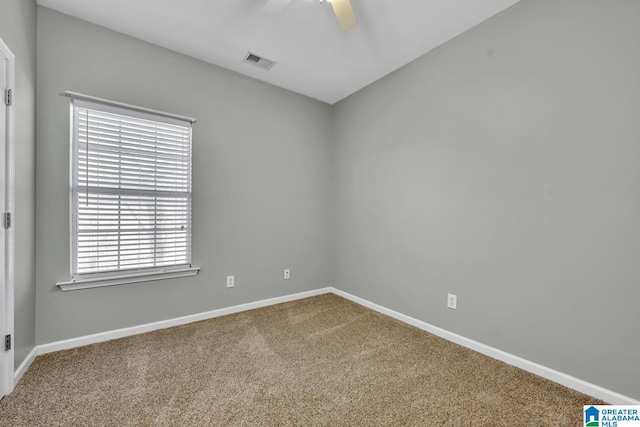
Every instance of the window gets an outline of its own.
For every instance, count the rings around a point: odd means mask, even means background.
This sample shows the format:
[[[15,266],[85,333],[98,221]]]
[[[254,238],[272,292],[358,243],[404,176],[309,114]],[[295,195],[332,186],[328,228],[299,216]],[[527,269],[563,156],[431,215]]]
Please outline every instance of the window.
[[[198,269],[191,266],[192,206],[192,120],[172,115],[67,93],[71,100],[71,281],[57,284],[64,290],[125,283],[196,274]]]

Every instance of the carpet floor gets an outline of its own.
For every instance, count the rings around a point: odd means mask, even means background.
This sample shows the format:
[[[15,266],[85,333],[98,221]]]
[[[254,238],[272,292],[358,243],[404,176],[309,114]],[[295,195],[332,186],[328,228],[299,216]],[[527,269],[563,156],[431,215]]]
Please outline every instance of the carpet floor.
[[[328,294],[70,350],[39,356],[11,394],[0,401],[0,426],[394,426],[582,426],[582,405],[602,402],[397,321],[332,294]]]

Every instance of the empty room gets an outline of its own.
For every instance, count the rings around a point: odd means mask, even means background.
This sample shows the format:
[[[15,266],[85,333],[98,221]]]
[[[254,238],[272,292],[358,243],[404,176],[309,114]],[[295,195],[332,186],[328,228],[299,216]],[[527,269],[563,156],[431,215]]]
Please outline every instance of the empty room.
[[[0,5],[0,163],[2,216],[0,260],[0,426],[307,426],[615,426],[640,425],[640,15],[640,2],[633,0],[182,0],[1,0]]]

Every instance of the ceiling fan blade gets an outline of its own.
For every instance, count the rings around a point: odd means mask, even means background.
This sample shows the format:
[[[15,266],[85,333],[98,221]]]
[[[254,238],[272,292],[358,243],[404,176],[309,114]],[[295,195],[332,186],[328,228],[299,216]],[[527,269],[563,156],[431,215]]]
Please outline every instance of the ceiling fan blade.
[[[286,5],[291,1],[289,0],[268,0],[266,4],[262,8],[264,12],[270,15],[276,15],[282,11]]]
[[[343,32],[349,31],[357,26],[357,20],[354,12],[351,5],[350,0],[333,0],[331,3],[332,6],[340,27]]]

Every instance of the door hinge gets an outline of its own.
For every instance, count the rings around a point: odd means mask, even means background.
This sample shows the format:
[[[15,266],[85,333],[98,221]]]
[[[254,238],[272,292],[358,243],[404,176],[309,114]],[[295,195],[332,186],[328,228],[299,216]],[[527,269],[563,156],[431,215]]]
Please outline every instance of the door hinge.
[[[12,221],[11,214],[10,212],[6,212],[4,215],[4,228],[8,229],[11,227]]]
[[[7,106],[11,106],[12,104],[12,97],[13,99],[12,89],[6,89],[5,92],[5,105]]]
[[[12,337],[10,334],[5,336],[5,351],[7,351],[11,350],[12,338]]]

